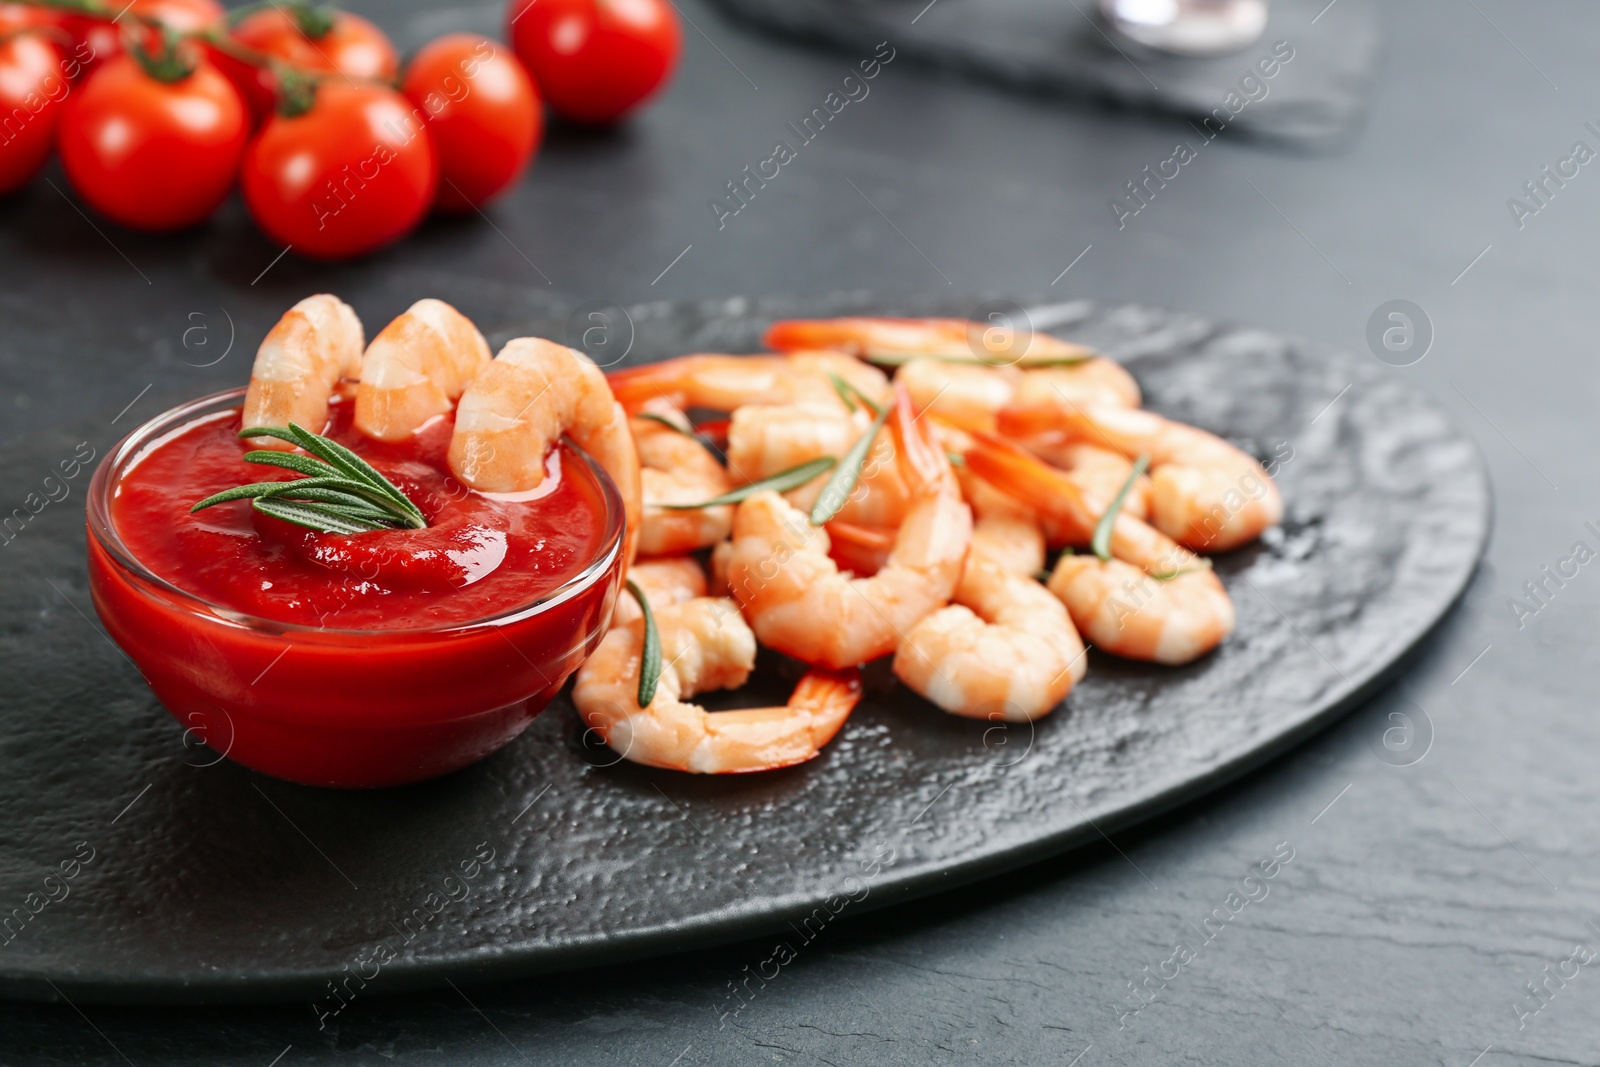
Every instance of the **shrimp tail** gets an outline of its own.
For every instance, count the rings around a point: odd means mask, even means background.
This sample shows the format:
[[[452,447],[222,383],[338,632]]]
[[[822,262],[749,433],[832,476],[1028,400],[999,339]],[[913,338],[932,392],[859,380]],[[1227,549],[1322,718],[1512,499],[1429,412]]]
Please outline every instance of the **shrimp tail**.
[[[1087,539],[1097,518],[1076,485],[1065,473],[1054,468],[1017,444],[993,434],[980,431],[973,433],[974,446],[964,454],[968,470],[1007,494],[1068,527],[1076,538]]]

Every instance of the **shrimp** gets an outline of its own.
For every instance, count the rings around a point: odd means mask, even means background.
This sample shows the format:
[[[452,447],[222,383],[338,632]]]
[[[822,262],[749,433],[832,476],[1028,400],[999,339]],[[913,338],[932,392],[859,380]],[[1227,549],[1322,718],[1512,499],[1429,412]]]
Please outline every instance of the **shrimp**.
[[[822,457],[841,458],[871,425],[872,418],[862,407],[852,413],[838,403],[804,402],[784,405],[750,404],[733,411],[729,424],[727,453],[730,471],[745,482],[753,482]],[[856,487],[835,516],[840,520],[865,525],[899,525],[909,506],[909,492],[898,468],[892,442],[884,436],[873,441]],[[808,511],[826,483],[820,477],[785,494],[786,499],[799,509]]]
[[[695,438],[651,419],[633,418],[630,422],[641,466],[643,514],[638,544],[641,556],[677,555],[719,543],[727,537],[732,525],[732,505],[690,510],[661,508],[662,504],[689,504],[712,499],[727,493],[733,485],[721,463]],[[653,413],[677,422],[683,417],[659,401],[647,406]]]
[[[468,487],[485,492],[523,492],[539,486],[544,476],[546,454],[564,432],[609,474],[622,497],[626,519],[623,551],[625,565],[633,561],[642,508],[638,453],[623,410],[614,399],[601,371],[582,354],[548,340],[520,337],[509,342],[466,388],[460,399],[448,453],[449,469]]]
[[[637,561],[628,569],[627,576],[644,594],[653,609],[657,611],[707,595],[707,582],[705,572],[694,558],[684,556]],[[635,598],[629,595],[619,596],[612,622],[613,627],[633,624],[643,617]]]
[[[937,358],[914,359],[901,366],[894,380],[905,383],[919,412],[931,412],[951,424],[969,430],[995,431],[1000,412],[1018,402],[1063,406],[1096,404],[1137,409],[1142,398],[1137,383],[1120,365],[1102,356],[1065,366],[1033,369],[954,362]]]
[[[1033,579],[1044,563],[1044,537],[1024,508],[993,509],[978,520],[954,603],[929,615],[909,631],[895,654],[893,671],[905,684],[948,712],[969,717],[1019,721],[1036,719],[1054,710],[1086,672],[1085,648],[1064,604]]]
[[[995,366],[1010,366],[1042,361],[1089,360],[1097,357],[1091,349],[1057,339],[1047,334],[954,318],[910,318],[844,317],[826,320],[783,320],[774,323],[764,336],[764,344],[777,351],[830,349],[860,357],[896,360],[900,357],[929,356]]]
[[[754,355],[695,354],[610,372],[609,379],[620,401],[631,411],[637,411],[649,400],[663,400],[679,409],[698,408],[731,412],[746,404],[787,404],[811,401],[843,407],[833,375],[841,379],[874,401],[881,402],[888,394],[887,377],[876,368],[836,352],[803,352],[790,355]]]
[[[757,641],[732,600],[705,597],[653,610],[664,663],[653,698],[645,708],[637,703],[643,644],[643,620],[612,629],[578,672],[572,698],[584,722],[625,758],[636,763],[694,773],[734,773],[759,771],[794,765],[814,758],[842,726],[861,696],[860,672],[812,670],[802,678],[785,706],[711,712],[687,701],[699,692],[742,686],[754,667]]]
[[[474,324],[451,305],[435,299],[422,299],[390,323],[370,342],[361,365],[361,381],[356,393],[354,427],[373,439],[392,442],[405,440],[430,419],[450,411],[466,387],[491,360],[489,346]]]
[[[1154,526],[1183,544],[1196,550],[1225,551],[1250,543],[1283,518],[1282,498],[1265,469],[1252,457],[1211,433],[1149,412],[1096,407],[1063,410],[1014,405],[1000,415],[1001,432],[1022,437],[1043,430],[1060,430],[1079,440],[1109,447],[1129,458],[1147,454],[1151,465],[1151,510]]]
[[[944,452],[934,443],[929,426],[916,422],[906,391],[897,388],[891,419],[897,457],[913,499],[885,566],[870,578],[844,576],[831,556],[828,532],[811,526],[804,515],[772,491],[758,492],[742,502],[735,514],[732,545],[726,560],[726,581],[763,644],[804,661],[837,669],[875,659],[894,651],[903,633],[948,602],[956,586],[971,536],[971,518]]]
[[[1065,472],[1097,512],[1104,509],[1134,474],[1134,463],[1119,453],[1085,442],[1035,438],[1020,442],[1031,452]],[[1148,475],[1138,475],[1121,505],[1124,512],[1140,519],[1149,519],[1151,486]]]
[[[1186,663],[1211,650],[1231,633],[1236,619],[1232,602],[1209,563],[1154,528],[1124,511],[1113,520],[1110,549],[1113,559],[1104,562],[1095,556],[1067,554],[1060,559],[1047,587],[1064,603],[1075,626],[1094,644],[1121,656],[1170,664]],[[976,445],[966,454],[967,466],[986,480],[1058,522],[1077,544],[1088,544],[1100,514],[1071,479],[1013,443],[988,435],[978,435]]]
[[[242,427],[286,427],[291,421],[317,433],[326,426],[330,399],[341,379],[356,379],[360,374],[364,339],[362,326],[353,309],[333,295],[321,294],[306,298],[292,307],[266,335],[256,354],[242,412]],[[294,445],[271,438],[254,438],[251,447],[286,451]]]

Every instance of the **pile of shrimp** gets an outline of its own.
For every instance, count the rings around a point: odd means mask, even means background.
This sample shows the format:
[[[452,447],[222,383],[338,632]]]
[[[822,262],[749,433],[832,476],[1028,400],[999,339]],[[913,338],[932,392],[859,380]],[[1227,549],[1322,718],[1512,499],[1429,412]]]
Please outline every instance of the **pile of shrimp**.
[[[1234,605],[1206,555],[1244,547],[1282,519],[1282,497],[1259,461],[1213,434],[1142,409],[1138,383],[1120,364],[1077,344],[961,320],[856,318],[778,321],[765,334],[766,355],[694,354],[603,374],[581,354],[546,340],[514,339],[491,361],[481,334],[442,302],[421,301],[361,350],[359,322],[332,296],[299,304],[261,347],[246,404],[246,425],[322,425],[331,388],[356,378],[356,428],[395,441],[456,405],[449,464],[468,487],[509,492],[537,485],[547,451],[563,433],[595,457],[617,483],[627,504],[629,587],[599,648],[578,670],[571,698],[585,724],[626,760],[693,773],[755,772],[809,761],[837,734],[861,697],[861,666],[887,656],[899,681],[945,712],[992,721],[1033,721],[1058,707],[1087,672],[1087,650],[1175,666],[1214,650],[1235,628]],[[808,669],[784,706],[710,712],[692,700],[698,694],[745,685],[761,645],[799,661]]]

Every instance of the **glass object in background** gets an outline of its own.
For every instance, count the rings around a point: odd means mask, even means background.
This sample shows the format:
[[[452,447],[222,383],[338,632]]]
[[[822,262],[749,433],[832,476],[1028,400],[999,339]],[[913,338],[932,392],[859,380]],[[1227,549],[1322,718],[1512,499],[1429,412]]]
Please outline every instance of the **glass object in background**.
[[[1264,31],[1267,19],[1267,0],[1100,0],[1101,14],[1112,26],[1128,37],[1148,47],[1181,55],[1202,56],[1219,55],[1239,50],[1256,41]]]

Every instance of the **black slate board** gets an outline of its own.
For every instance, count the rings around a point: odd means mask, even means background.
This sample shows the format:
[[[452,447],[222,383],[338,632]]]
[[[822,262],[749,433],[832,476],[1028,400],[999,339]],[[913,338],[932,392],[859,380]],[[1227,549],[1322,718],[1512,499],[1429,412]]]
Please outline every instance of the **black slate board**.
[[[1172,112],[1197,121],[1215,115],[1208,137],[1225,124],[1229,133],[1273,139],[1309,148],[1324,147],[1344,139],[1361,119],[1382,50],[1377,14],[1368,0],[1271,0],[1267,27],[1258,42],[1227,56],[1199,58],[1170,55],[1145,48],[1100,23],[1095,0],[898,0],[714,0],[727,14],[786,38],[800,38],[843,50],[852,61],[871,58],[880,42],[889,42],[896,62],[921,63],[1032,93],[1082,98],[1116,106]],[[1289,61],[1280,68],[1271,61],[1277,44],[1287,41]],[[1241,83],[1250,74],[1256,83]]]
[[[1078,846],[1212,790],[1321,727],[1377,686],[1460,595],[1485,544],[1490,491],[1476,449],[1430,401],[1373,360],[1149,308],[1028,304],[1034,326],[1102,347],[1136,372],[1154,409],[1216,430],[1263,456],[1294,454],[1278,471],[1289,514],[1280,533],[1217,564],[1238,605],[1238,633],[1212,657],[1178,670],[1091,656],[1090,674],[1061,711],[1034,726],[997,726],[947,717],[897,687],[881,664],[870,672],[869,695],[837,740],[812,764],[766,775],[700,779],[623,764],[585,742],[569,704],[560,699],[512,746],[476,767],[418,787],[363,793],[324,791],[266,779],[224,760],[168,718],[94,621],[84,579],[81,474],[0,548],[0,834],[0,918],[39,907],[0,947],[0,996],[106,1002],[184,1002],[304,998],[319,1013],[339,1009],[325,983],[355,970],[354,996],[581,966],[773,933],[798,947],[835,913],[861,913]],[[631,360],[698,350],[751,350],[765,322],[785,315],[975,313],[979,299],[843,296],[634,307]],[[101,454],[129,427],[102,419],[48,433],[0,455],[0,501],[21,503],[84,440]],[[522,322],[520,331],[571,336],[563,313]],[[787,681],[781,663],[745,697],[778,696]],[[69,882],[46,877],[92,852]]]

